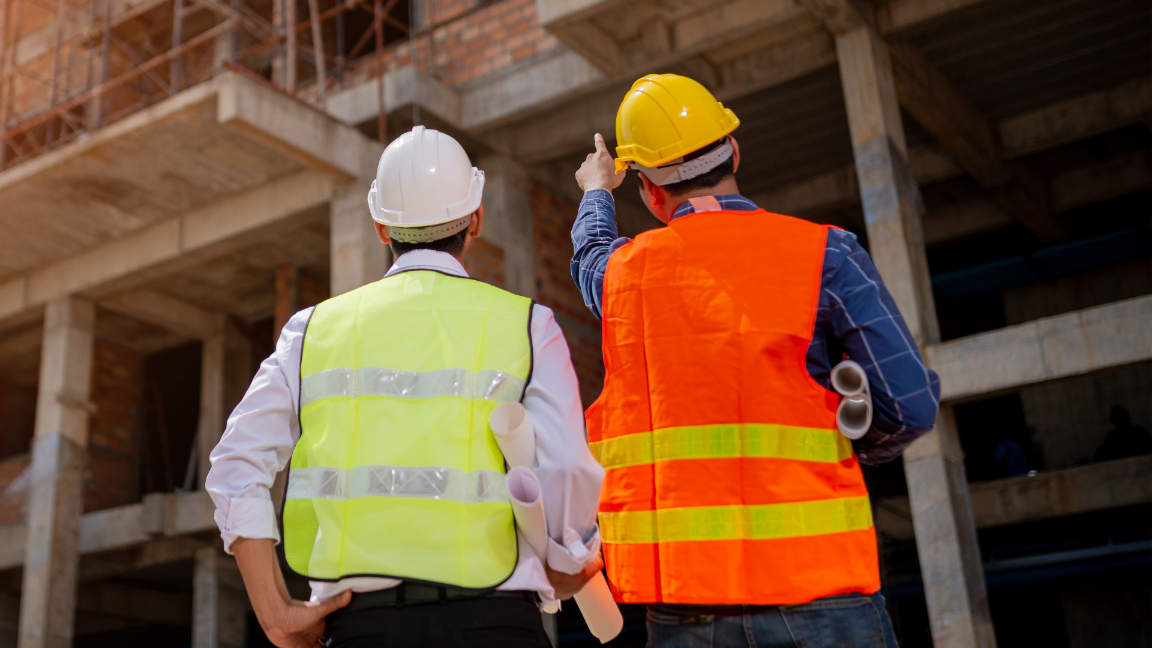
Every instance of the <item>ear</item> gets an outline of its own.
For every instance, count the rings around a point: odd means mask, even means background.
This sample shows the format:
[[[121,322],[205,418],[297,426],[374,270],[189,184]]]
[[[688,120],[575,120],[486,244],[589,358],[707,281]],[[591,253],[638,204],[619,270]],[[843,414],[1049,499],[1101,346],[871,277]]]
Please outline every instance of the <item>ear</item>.
[[[481,234],[484,214],[484,208],[482,204],[473,214],[468,229],[468,233],[471,238],[479,238]]]
[[[389,245],[391,241],[389,234],[385,225],[374,221],[374,225],[379,241],[385,245]]]
[[[733,174],[739,169],[741,158],[740,148],[738,143],[734,137],[729,135],[728,138],[732,145],[734,150],[733,163]]]
[[[658,208],[664,205],[667,201],[667,194],[662,187],[658,186],[642,173],[638,172],[641,182],[650,204]]]

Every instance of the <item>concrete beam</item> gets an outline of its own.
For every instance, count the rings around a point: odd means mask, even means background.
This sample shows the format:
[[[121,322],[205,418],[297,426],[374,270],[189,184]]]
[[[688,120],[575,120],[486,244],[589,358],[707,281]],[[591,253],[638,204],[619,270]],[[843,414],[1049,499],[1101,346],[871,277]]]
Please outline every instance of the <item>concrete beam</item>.
[[[24,648],[66,648],[71,646],[75,613],[79,523],[83,499],[83,482],[89,417],[93,335],[95,309],[92,303],[75,297],[62,297],[50,302],[46,310],[35,430],[32,446],[31,480],[26,517],[26,535],[18,643]]]
[[[161,556],[144,564],[135,564],[129,568],[147,566],[190,556],[187,551],[172,551],[184,545],[163,542],[157,543],[158,539],[180,537],[217,531],[213,517],[214,506],[206,492],[199,491],[177,494],[147,494],[142,502],[80,515],[77,549],[80,555],[94,554],[154,545],[152,552]],[[27,543],[28,527],[26,523],[0,525],[0,570],[18,567],[24,563]],[[100,576],[99,572],[87,576]]]
[[[234,246],[244,241],[244,236],[293,214],[329,202],[333,191],[332,180],[313,171],[303,171],[268,183],[246,193],[221,200],[181,216],[138,231],[70,258],[56,262],[0,284],[0,320],[16,316],[58,297],[75,293],[98,295],[113,293],[177,267],[182,262],[225,254]],[[23,164],[7,171],[4,175],[24,168]]]
[[[1152,332],[1146,324],[1152,320],[1152,297],[1144,296],[1042,319],[929,346],[925,352],[925,360],[940,376],[943,400],[960,400],[1152,359]]]
[[[461,121],[461,99],[458,93],[435,78],[410,64],[387,72],[383,78],[383,88],[379,87],[377,80],[373,79],[329,96],[326,103],[328,113],[350,124],[361,124],[378,118],[381,90],[383,95],[386,114],[392,114],[418,105],[422,111],[430,112],[442,121],[459,128]]]
[[[200,340],[212,338],[221,334],[221,319],[215,314],[193,305],[152,290],[142,289],[120,293],[100,300],[99,305],[104,308]]]
[[[234,73],[227,73],[210,82],[218,84],[217,121],[222,124],[307,166],[345,180],[358,177],[363,148],[373,143],[351,125],[340,122],[302,102]]]
[[[1115,88],[1087,94],[1008,119],[999,125],[1000,137],[1003,143],[1004,155],[1009,158],[1020,157],[1145,121],[1152,110],[1152,80],[1145,78],[1129,82]]]
[[[554,54],[485,78],[483,82],[461,89],[459,127],[474,132],[482,132],[509,122],[529,110],[540,111],[594,88],[606,81],[605,75],[577,53],[559,47]]]
[[[898,96],[902,107],[936,138],[968,174],[989,191],[1000,207],[1018,219],[1042,241],[1052,242],[1065,238],[1067,234],[1054,218],[1048,206],[1042,182],[1023,165],[1008,165],[1000,158],[995,131],[942,74],[913,47],[905,42],[890,47]]]
[[[1034,476],[1023,476],[970,484],[969,489],[976,527],[981,529],[990,528],[1128,506],[1152,503],[1152,457],[1142,456],[1042,472]],[[892,497],[877,501],[876,527],[880,534],[894,540],[910,540],[914,537],[908,498]]]
[[[1094,163],[1087,166],[1062,173],[1052,178],[1051,185],[1053,206],[1056,213],[1062,213],[1127,195],[1149,188],[1152,184],[1152,162],[1147,151],[1135,153]]]

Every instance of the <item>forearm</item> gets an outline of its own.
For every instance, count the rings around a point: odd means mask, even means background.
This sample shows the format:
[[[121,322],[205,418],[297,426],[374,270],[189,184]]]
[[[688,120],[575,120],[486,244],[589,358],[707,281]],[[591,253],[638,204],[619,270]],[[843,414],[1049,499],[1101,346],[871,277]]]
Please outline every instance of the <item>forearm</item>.
[[[585,194],[579,208],[577,217],[571,232],[574,250],[571,266],[571,273],[587,305],[600,320],[604,277],[609,257],[613,250],[627,239],[619,239],[615,215],[615,206],[611,193],[605,190],[594,190]]]
[[[232,545],[232,550],[240,571],[254,611],[263,629],[267,632],[273,627],[290,598],[277,558],[274,541],[270,539],[237,538]]]
[[[842,232],[829,234],[828,255],[840,255],[829,275],[824,278],[822,300],[827,302],[828,334],[837,340],[847,355],[863,367],[868,376],[874,407],[873,428],[857,444],[858,456],[863,463],[878,464],[895,459],[912,441],[933,428],[939,404],[939,380],[935,373],[927,369],[907,326],[872,261],[851,235]]]

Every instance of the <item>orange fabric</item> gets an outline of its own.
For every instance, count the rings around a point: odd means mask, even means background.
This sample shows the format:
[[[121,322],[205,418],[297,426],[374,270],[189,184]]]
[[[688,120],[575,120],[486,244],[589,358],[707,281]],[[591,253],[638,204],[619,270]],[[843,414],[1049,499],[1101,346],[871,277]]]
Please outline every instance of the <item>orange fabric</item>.
[[[767,212],[709,211],[675,218],[667,228],[645,232],[610,257],[604,287],[603,337],[606,378],[601,396],[586,413],[590,442],[674,427],[752,423],[834,429],[838,396],[816,383],[807,372],[805,358],[813,333],[828,227]],[[845,592],[873,593],[880,588],[874,528],[801,537],[644,543],[604,542],[609,579],[618,602],[797,604]],[[608,469],[602,490],[600,511],[647,511],[682,507],[771,504],[866,496],[867,491],[855,456],[836,463],[770,458],[682,459]]]

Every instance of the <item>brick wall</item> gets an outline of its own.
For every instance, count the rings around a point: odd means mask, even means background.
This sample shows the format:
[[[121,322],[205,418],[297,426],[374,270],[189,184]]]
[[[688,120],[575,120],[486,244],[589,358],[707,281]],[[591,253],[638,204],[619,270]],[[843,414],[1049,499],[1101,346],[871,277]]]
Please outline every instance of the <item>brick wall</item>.
[[[91,399],[95,406],[89,420],[88,459],[84,491],[84,508],[86,512],[132,503],[136,498],[136,453],[143,395],[143,357],[132,350],[99,339],[94,342]]]
[[[552,309],[566,337],[579,380],[582,399],[586,408],[599,395],[603,382],[604,371],[601,350],[601,324],[593,317],[571,277],[569,267],[572,251],[570,232],[576,213],[576,206],[551,193],[537,182],[533,188],[533,223],[535,243],[535,264],[538,281],[537,300]]]
[[[30,454],[24,453],[0,461],[0,525],[21,522],[24,516],[24,505],[26,501],[30,475],[26,471],[30,463]]]
[[[481,237],[480,239],[471,240],[464,261],[464,266],[470,277],[501,288],[505,287],[504,251]]]

